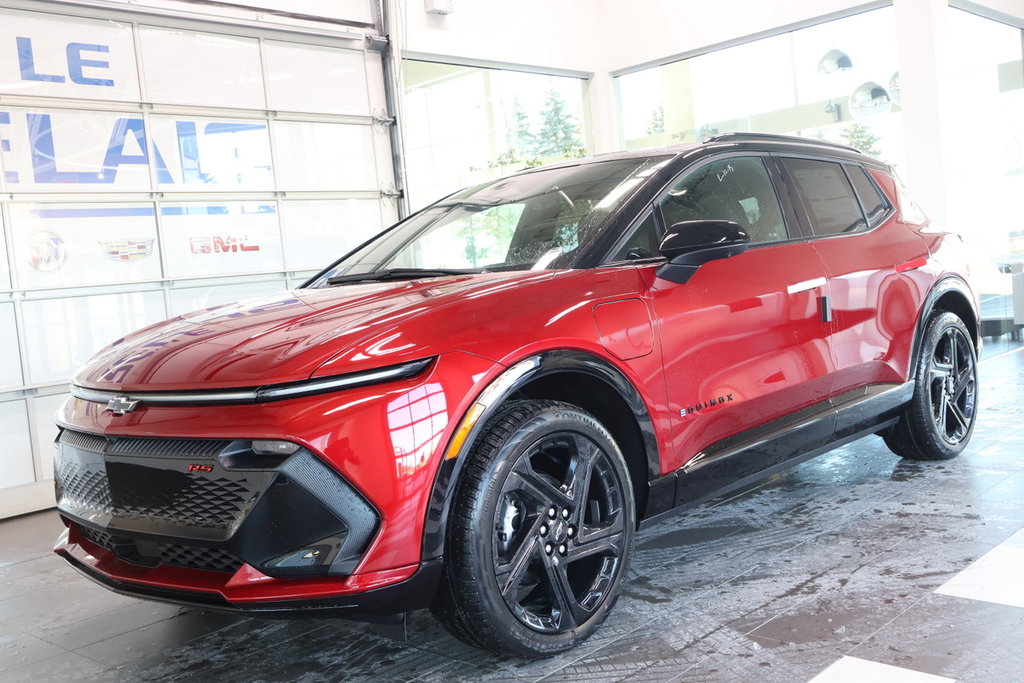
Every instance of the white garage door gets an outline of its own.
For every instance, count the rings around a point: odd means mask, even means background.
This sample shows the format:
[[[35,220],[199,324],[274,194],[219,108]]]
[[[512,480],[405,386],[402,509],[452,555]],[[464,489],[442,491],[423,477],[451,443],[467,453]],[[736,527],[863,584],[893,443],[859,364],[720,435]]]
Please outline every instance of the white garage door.
[[[359,3],[349,20],[284,17],[281,13],[255,14],[229,8],[234,24],[190,18],[185,11],[147,13],[58,6],[81,15],[53,14],[54,3],[23,3],[0,8],[0,350],[0,518],[52,506],[53,414],[65,398],[70,374],[98,349],[131,330],[183,312],[288,288],[397,219],[397,208],[381,191],[394,185],[388,126],[375,122],[386,110],[381,54],[366,48],[371,3]]]

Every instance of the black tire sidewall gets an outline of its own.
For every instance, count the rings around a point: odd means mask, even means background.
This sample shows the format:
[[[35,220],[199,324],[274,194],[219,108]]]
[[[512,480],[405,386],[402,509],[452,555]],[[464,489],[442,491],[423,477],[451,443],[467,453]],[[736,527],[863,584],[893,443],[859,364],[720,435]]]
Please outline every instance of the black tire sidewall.
[[[570,649],[593,633],[601,624],[616,601],[629,564],[636,518],[632,488],[625,462],[614,440],[604,427],[592,416],[568,404],[554,404],[526,418],[497,450],[487,446],[480,449],[474,448],[471,457],[486,459],[483,476],[458,493],[457,506],[469,506],[471,525],[467,527],[459,522],[467,517],[456,514],[449,534],[461,535],[471,549],[468,557],[450,559],[455,561],[473,563],[470,574],[481,578],[482,586],[462,585],[462,590],[472,594],[507,640],[503,647],[522,655],[533,657],[555,654]],[[503,487],[518,459],[536,443],[552,433],[577,432],[594,441],[603,449],[617,476],[622,493],[625,534],[622,561],[607,598],[586,622],[567,632],[552,634],[535,631],[518,620],[506,604],[500,592],[494,572],[492,538],[496,512]]]
[[[929,323],[923,338],[918,363],[915,391],[905,417],[909,422],[910,431],[917,446],[929,459],[941,460],[953,458],[963,451],[971,437],[977,420],[978,404],[977,357],[971,336],[961,319],[951,312],[942,312],[936,314]],[[933,419],[933,407],[930,384],[929,367],[937,345],[945,333],[952,328],[958,330],[968,342],[975,378],[974,410],[967,431],[957,444],[951,444],[940,435]]]

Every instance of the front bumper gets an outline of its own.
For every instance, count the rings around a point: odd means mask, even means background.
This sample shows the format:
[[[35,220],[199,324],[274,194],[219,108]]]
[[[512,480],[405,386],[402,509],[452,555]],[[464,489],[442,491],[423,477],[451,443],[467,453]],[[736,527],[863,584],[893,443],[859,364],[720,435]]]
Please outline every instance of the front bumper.
[[[289,611],[327,610],[358,618],[426,607],[433,597],[439,562],[421,556],[424,517],[443,449],[480,383],[486,382],[495,364],[468,354],[444,354],[428,371],[414,378],[309,397],[252,405],[143,407],[127,415],[114,415],[101,404],[72,397],[58,416],[63,430],[55,457],[58,508],[68,528],[54,550],[82,573],[114,590],[136,596],[211,608],[274,614]],[[252,452],[250,439],[288,440],[302,447],[295,454],[273,461]]]
[[[289,582],[288,594],[301,593],[306,597],[282,598],[277,586],[267,584],[268,577],[262,577],[249,568],[225,582],[185,571],[140,572],[118,560],[108,551],[73,538],[70,528],[58,540],[55,551],[84,576],[120,594],[207,610],[273,617],[330,616],[362,621],[390,623],[395,615],[429,607],[441,576],[442,559],[427,561],[415,566],[351,578],[345,585],[329,585],[327,595],[319,582]]]

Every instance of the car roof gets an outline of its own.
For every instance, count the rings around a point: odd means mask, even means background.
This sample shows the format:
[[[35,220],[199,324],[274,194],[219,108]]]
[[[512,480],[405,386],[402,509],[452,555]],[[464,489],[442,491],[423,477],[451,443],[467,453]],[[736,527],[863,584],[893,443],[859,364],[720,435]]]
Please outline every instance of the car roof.
[[[835,157],[885,169],[887,164],[864,154],[853,147],[822,140],[777,134],[742,132],[726,132],[713,135],[701,143],[692,143],[603,153],[577,159],[572,159],[520,170],[515,175],[531,173],[543,169],[556,169],[623,159],[664,158],[677,158],[699,150],[705,152],[721,148],[726,149],[772,151]]]

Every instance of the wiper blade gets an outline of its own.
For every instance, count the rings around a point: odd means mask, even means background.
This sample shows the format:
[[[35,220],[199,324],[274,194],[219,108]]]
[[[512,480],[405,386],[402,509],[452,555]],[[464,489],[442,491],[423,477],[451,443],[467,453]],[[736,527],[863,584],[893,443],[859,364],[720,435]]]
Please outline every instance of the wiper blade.
[[[483,272],[483,268],[469,269],[430,269],[408,268],[395,268],[391,269],[384,269],[365,273],[345,274],[330,277],[326,282],[330,285],[336,285],[356,282],[377,281],[439,277],[451,275],[477,274]]]

